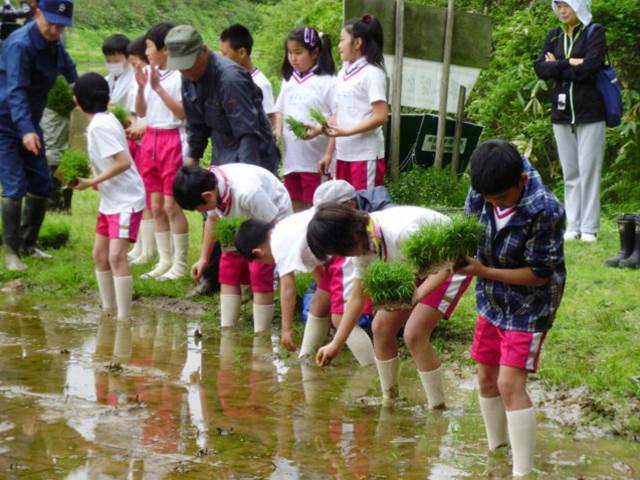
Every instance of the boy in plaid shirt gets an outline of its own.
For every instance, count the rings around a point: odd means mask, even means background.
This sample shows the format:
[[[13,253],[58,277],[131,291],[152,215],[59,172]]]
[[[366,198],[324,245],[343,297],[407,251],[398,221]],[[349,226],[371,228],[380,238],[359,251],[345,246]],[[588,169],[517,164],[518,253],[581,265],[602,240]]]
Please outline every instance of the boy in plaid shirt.
[[[469,264],[457,273],[477,276],[476,293],[478,315],[471,351],[472,358],[477,362],[480,392],[479,404],[485,425],[490,451],[511,442],[514,476],[525,476],[532,470],[535,445],[535,413],[525,387],[528,373],[536,371],[540,350],[546,334],[551,326],[562,297],[566,276],[563,249],[565,218],[563,206],[543,184],[537,171],[508,142],[493,140],[480,145],[471,157],[471,187],[466,202],[466,212],[478,216],[485,229],[476,258],[469,258]]]

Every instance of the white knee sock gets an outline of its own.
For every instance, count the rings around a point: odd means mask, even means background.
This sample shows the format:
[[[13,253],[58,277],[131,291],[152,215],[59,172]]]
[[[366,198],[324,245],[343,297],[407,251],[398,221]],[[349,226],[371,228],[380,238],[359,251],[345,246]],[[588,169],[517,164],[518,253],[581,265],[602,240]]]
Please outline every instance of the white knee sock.
[[[112,272],[110,270],[102,272],[95,271],[102,307],[103,311],[115,311],[117,307],[116,300],[114,282]]]
[[[140,247],[139,253],[134,258],[132,250],[130,258],[132,264],[138,265],[147,263],[152,259],[156,251],[155,226],[155,222],[153,219],[141,220],[140,229],[137,242],[135,247]]]
[[[479,396],[479,404],[485,427],[488,442],[489,450],[494,451],[500,446],[508,444],[507,421],[504,404],[501,396],[490,398]]]
[[[160,281],[172,280],[176,280],[186,275],[188,271],[187,261],[189,242],[189,236],[188,232],[183,234],[172,234],[173,246],[174,245],[172,266],[169,270],[158,278]]]
[[[273,318],[274,310],[274,304],[266,305],[261,305],[254,302],[253,307],[254,333],[266,332],[270,331]]]
[[[513,461],[513,476],[524,476],[530,473],[533,468],[533,464],[535,448],[535,439],[536,421],[534,407],[506,412],[508,431],[511,444]]]
[[[233,294],[220,294],[220,309],[221,327],[234,327],[237,320],[239,318],[241,305],[241,295]]]
[[[126,276],[122,277],[114,277],[115,294],[117,307],[117,316],[118,320],[124,320],[129,319],[131,311],[133,287],[133,278],[130,276]]]
[[[361,366],[371,365],[376,362],[373,348],[373,344],[370,338],[364,330],[360,326],[356,325],[351,332],[346,341],[348,347]]]
[[[375,361],[378,371],[384,403],[388,403],[398,398],[399,393],[398,388],[398,379],[400,364],[400,360],[399,355],[389,360],[378,360],[376,357]]]
[[[429,371],[418,372],[424,390],[426,395],[429,408],[434,409],[439,408],[443,408],[445,404],[443,386],[443,368],[441,364],[437,369]]]
[[[146,279],[154,279],[159,277],[168,271],[172,267],[171,244],[171,231],[166,231],[164,232],[156,232],[155,236],[159,257],[159,263],[149,272],[143,274],[141,278]]]
[[[327,337],[329,328],[330,317],[318,317],[310,313],[309,312],[305,326],[301,347],[300,346],[299,359],[308,356],[312,357],[315,353],[318,347],[321,346]]]

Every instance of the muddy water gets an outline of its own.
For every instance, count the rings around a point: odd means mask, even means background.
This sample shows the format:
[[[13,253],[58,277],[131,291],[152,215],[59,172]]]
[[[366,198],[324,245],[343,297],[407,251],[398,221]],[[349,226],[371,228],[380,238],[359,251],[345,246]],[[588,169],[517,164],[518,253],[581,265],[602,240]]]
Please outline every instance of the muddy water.
[[[210,327],[202,340],[193,335],[198,321],[156,310],[137,308],[133,322],[120,322],[100,316],[94,306],[35,303],[22,296],[0,296],[0,478],[125,479],[221,478],[238,479],[397,479],[504,478],[510,475],[509,459],[505,452],[487,456],[472,380],[448,377],[449,410],[435,413],[423,409],[424,398],[414,369],[408,361],[403,365],[401,393],[406,398],[394,411],[383,408],[376,402],[379,389],[374,368],[358,369],[348,353],[342,354],[336,366],[327,371],[300,365],[292,358],[280,356],[276,338],[252,337],[249,326],[222,334]],[[639,445],[617,440],[585,437],[575,440],[541,415],[536,463],[539,478],[640,478]]]

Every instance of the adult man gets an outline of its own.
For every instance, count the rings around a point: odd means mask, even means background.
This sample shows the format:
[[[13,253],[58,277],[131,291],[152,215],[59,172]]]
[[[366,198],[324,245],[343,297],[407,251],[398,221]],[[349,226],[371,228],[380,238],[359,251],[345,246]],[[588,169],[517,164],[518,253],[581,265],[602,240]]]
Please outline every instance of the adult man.
[[[201,36],[192,26],[182,25],[172,28],[165,40],[169,55],[167,69],[180,70],[183,76],[182,97],[187,123],[189,150],[187,164],[197,164],[204,153],[210,136],[212,140],[212,164],[219,165],[237,162],[255,164],[276,174],[280,156],[272,130],[262,105],[262,93],[254,83],[249,73],[241,66],[208,50],[204,44]],[[219,251],[217,247],[193,295],[206,293],[217,286]]]
[[[2,185],[2,214],[6,269],[13,271],[25,270],[26,266],[18,256],[22,253],[41,258],[50,257],[35,247],[40,227],[45,217],[47,198],[52,189],[52,182],[45,154],[42,133],[39,125],[46,103],[48,93],[58,75],[62,74],[70,84],[76,81],[77,75],[74,63],[65,50],[61,40],[65,28],[72,24],[73,2],[69,0],[40,0],[35,13],[35,20],[12,33],[2,46],[0,53],[0,181]],[[22,212],[22,199],[26,196],[25,207]]]

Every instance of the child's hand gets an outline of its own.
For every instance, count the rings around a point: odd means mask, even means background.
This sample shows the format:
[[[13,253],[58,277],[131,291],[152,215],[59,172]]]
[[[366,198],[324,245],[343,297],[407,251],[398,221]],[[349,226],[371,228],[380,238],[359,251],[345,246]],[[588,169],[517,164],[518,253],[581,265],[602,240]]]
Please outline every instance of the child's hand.
[[[133,125],[125,129],[126,137],[131,140],[136,141],[141,139],[147,127],[143,126],[137,126]]]
[[[585,59],[577,58],[570,58],[569,61],[570,65],[575,67],[580,65],[583,64],[584,60]]]
[[[208,263],[208,261],[203,259],[200,259],[192,266],[191,271],[191,275],[192,279],[196,280],[200,279]]]
[[[461,275],[474,276],[481,276],[482,273],[485,267],[476,258],[467,256],[466,258],[467,262],[466,266],[454,272]]]
[[[332,157],[330,156],[324,156],[318,163],[318,172],[322,175],[330,175],[330,168],[332,161]]]
[[[327,136],[335,138],[335,137],[339,137],[352,136],[348,129],[338,127],[333,121],[329,121],[327,128],[324,129],[324,132]]]
[[[155,66],[151,65],[153,66],[150,66],[149,78],[149,82],[151,87],[154,91],[158,91],[159,88],[161,88],[160,81],[159,67]]]
[[[71,187],[79,191],[81,191],[94,186],[90,179],[83,178],[79,177],[78,179],[77,177],[75,184]]]
[[[142,66],[138,65],[135,69],[135,78],[138,85],[139,89],[143,89],[146,87],[148,80],[148,75],[147,73]]]
[[[337,356],[340,351],[340,349],[332,342],[324,346],[319,349],[316,356],[316,364],[321,367],[325,367],[329,365],[333,359]]]
[[[307,131],[307,135],[303,140],[307,141],[313,139],[317,137],[323,133],[323,130],[312,125],[306,124],[305,123],[305,127]]]
[[[552,52],[546,52],[545,55],[545,61],[547,62],[556,61],[556,57],[555,56]]]
[[[281,342],[284,347],[290,352],[296,352],[296,346],[294,338],[294,334],[293,329],[283,329]]]

